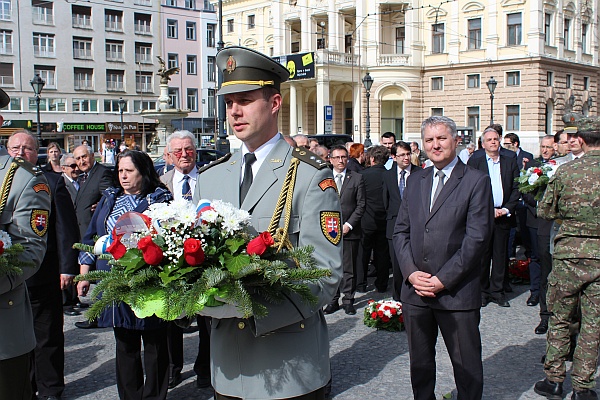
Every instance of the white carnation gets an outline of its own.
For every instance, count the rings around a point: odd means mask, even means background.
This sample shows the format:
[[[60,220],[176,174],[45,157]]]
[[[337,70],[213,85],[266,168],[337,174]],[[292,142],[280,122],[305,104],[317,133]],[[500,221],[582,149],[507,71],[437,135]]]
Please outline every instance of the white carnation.
[[[10,235],[6,232],[2,230],[0,230],[0,241],[3,242],[4,246],[4,249],[7,249],[11,247],[12,245],[12,241]]]
[[[533,173],[528,179],[528,183],[531,185],[533,185],[539,178],[539,176],[535,173]]]

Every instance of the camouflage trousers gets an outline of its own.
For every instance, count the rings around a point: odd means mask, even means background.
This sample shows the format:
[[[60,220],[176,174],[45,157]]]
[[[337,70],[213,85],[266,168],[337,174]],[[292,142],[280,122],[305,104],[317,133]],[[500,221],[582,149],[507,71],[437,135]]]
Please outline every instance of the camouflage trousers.
[[[548,280],[548,291],[547,298],[548,308],[552,315],[549,321],[549,329],[547,335],[547,344],[544,370],[549,380],[556,382],[563,382],[566,375],[565,361],[570,349],[570,326],[580,301],[581,313],[581,320],[580,333],[573,357],[572,382],[573,389],[579,390],[595,388],[594,376],[597,366],[600,341],[600,260],[592,259],[574,259],[562,260],[554,259],[553,268]]]

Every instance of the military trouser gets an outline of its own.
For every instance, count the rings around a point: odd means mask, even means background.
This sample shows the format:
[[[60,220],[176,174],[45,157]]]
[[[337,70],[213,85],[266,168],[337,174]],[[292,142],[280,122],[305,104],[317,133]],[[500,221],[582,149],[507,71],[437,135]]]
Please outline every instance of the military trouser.
[[[572,383],[573,388],[577,390],[596,388],[593,378],[597,367],[598,355],[600,340],[600,260],[592,259],[572,259],[564,260],[554,259],[553,268],[548,280],[548,308],[552,315],[549,321],[549,330],[547,336],[547,345],[544,369],[548,379],[554,382],[560,382],[564,381],[566,374],[565,362],[570,348],[570,335],[569,328],[580,301],[581,309],[581,320],[580,333],[573,358]]]

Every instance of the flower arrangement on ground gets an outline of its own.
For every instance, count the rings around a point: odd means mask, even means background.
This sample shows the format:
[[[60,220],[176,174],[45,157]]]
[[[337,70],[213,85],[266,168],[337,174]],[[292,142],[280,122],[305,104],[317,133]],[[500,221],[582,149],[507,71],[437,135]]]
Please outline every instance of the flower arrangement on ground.
[[[93,247],[80,244],[75,246],[85,251],[94,251],[102,257],[111,260],[111,271],[93,271],[77,279],[99,281],[91,295],[96,299],[87,316],[92,319],[115,302],[127,302],[139,318],[155,315],[166,320],[174,320],[184,315],[193,316],[206,307],[215,307],[227,303],[235,304],[244,317],[267,315],[267,307],[252,300],[255,294],[272,302],[277,302],[293,292],[309,303],[317,301],[307,284],[329,275],[329,271],[317,268],[311,245],[294,249],[276,249],[270,232],[263,232],[254,237],[249,232],[250,214],[225,202],[201,200],[197,208],[186,200],[178,200],[171,203],[152,204],[143,214],[132,212],[125,213],[117,222],[112,234],[98,239]]]
[[[391,331],[400,331],[404,330],[404,318],[402,312],[402,305],[400,302],[392,300],[381,300],[377,301],[373,300],[369,300],[364,312],[364,324],[369,327]]]
[[[28,266],[33,266],[33,264],[29,264],[24,262],[19,259],[19,255],[24,252],[24,247],[20,244],[17,243],[13,244],[10,235],[6,232],[0,229],[0,276],[4,276],[9,275],[14,276],[21,275],[23,272],[22,268]]]
[[[519,177],[515,178],[519,184],[518,188],[521,193],[534,193],[535,200],[540,201],[543,195],[546,187],[550,179],[555,173],[559,166],[554,160],[549,160],[548,163],[541,166],[531,167],[526,170],[522,170]]]

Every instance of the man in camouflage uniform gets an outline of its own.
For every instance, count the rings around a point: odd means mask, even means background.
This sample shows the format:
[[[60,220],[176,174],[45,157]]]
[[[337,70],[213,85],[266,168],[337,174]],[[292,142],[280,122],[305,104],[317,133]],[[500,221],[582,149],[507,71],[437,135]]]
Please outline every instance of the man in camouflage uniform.
[[[580,400],[596,399],[594,375],[596,370],[600,340],[600,238],[600,187],[597,180],[600,175],[600,118],[582,118],[578,124],[578,133],[584,144],[585,156],[561,166],[550,180],[543,198],[538,205],[538,216],[548,219],[562,219],[563,223],[555,239],[553,268],[548,280],[548,307],[552,314],[547,339],[547,348],[544,368],[547,378],[535,384],[535,392],[551,399],[562,399],[562,384],[566,375],[565,361],[570,349],[569,323],[580,300],[582,313],[580,333],[573,357],[572,381],[573,393],[571,399]]]

